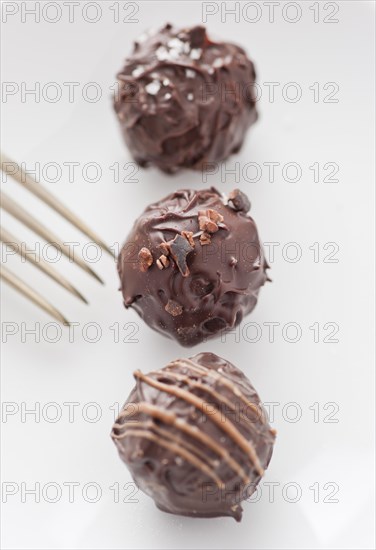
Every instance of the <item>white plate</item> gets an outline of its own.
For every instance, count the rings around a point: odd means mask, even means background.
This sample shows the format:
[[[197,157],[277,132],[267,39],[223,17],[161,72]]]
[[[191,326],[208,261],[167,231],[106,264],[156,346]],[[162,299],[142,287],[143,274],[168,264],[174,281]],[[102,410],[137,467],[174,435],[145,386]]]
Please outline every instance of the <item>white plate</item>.
[[[2,122],[3,146],[9,155],[31,167],[38,161],[45,183],[110,243],[123,242],[136,216],[149,203],[180,187],[214,185],[225,191],[240,185],[252,199],[252,213],[268,252],[273,282],[262,289],[258,306],[236,334],[187,350],[149,330],[133,312],[123,310],[114,263],[105,255],[94,266],[107,282],[103,288],[66,261],[56,263],[90,299],[90,307],[82,306],[33,268],[8,257],[9,266],[42,290],[76,325],[72,343],[66,331],[59,332],[46,316],[13,291],[4,286],[2,394],[3,404],[2,429],[2,544],[7,549],[234,548],[373,548],[373,367],[371,345],[374,333],[372,303],[373,250],[372,212],[373,194],[374,4],[358,2],[305,2],[277,4],[272,23],[268,3],[256,3],[170,2],[101,2],[76,5],[71,23],[67,3],[40,3],[40,23],[29,12],[35,3],[3,2],[2,70],[3,86]],[[196,520],[163,514],[145,494],[132,494],[131,478],[108,435],[116,412],[133,386],[132,370],[159,368],[175,357],[192,355],[205,349],[223,356],[244,370],[274,414],[271,423],[279,431],[274,454],[257,503],[245,503],[243,521],[238,525],[231,519]],[[210,34],[241,44],[255,62],[262,96],[259,103],[260,119],[249,133],[242,152],[228,160],[224,168],[242,171],[238,184],[236,173],[216,174],[203,183],[200,173],[186,172],[169,178],[153,169],[137,171],[136,182],[114,182],[115,165],[130,162],[111,105],[111,87],[133,40],[146,29],[170,21],[180,27],[202,22],[205,9]],[[68,241],[79,241],[82,250],[87,240],[12,182],[3,186]],[[4,224],[31,243],[34,237],[4,214]],[[68,163],[77,162],[74,182],[69,181]],[[277,163],[274,183],[268,177],[269,162]],[[270,342],[268,324],[276,322],[274,342]],[[39,101],[26,91],[39,85]],[[240,18],[224,11],[237,4]],[[95,166],[101,166],[102,176],[93,183]],[[54,166],[56,162],[61,180],[53,183]],[[292,182],[296,166],[301,173],[300,181]],[[248,181],[259,169],[259,181]],[[35,487],[40,502],[28,491]],[[293,344],[296,329],[302,337]],[[121,178],[132,175],[121,168]],[[36,327],[39,337],[27,332]],[[97,102],[88,101],[101,91]],[[274,261],[269,257],[274,242]],[[274,102],[268,95],[273,86]],[[90,256],[96,250],[83,249]]]

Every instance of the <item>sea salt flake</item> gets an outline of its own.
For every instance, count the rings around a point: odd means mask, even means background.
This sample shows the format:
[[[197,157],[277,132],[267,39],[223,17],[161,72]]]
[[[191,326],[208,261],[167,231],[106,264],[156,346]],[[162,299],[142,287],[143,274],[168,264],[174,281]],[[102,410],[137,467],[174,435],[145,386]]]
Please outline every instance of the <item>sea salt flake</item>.
[[[187,94],[187,98],[189,101],[193,101],[194,97],[195,96],[191,93],[189,93]]]
[[[181,51],[176,49],[170,49],[169,52],[169,59],[177,60],[179,59],[181,55]]]
[[[156,51],[156,56],[158,60],[163,61],[169,59],[169,53],[165,47],[164,46],[160,46]]]
[[[213,67],[218,68],[223,66],[223,60],[222,58],[219,58],[215,59],[213,63]]]
[[[148,94],[152,95],[156,95],[160,89],[161,86],[159,82],[155,80],[154,80],[145,86],[145,88]]]
[[[184,43],[180,40],[177,38],[172,38],[168,43],[168,47],[172,49],[176,49],[182,51],[184,47]]]
[[[170,80],[167,78],[166,77],[163,81],[163,86],[168,86],[170,84]]]
[[[190,55],[191,58],[197,60],[201,57],[202,51],[202,49],[200,48],[195,48],[191,50]]]
[[[144,71],[144,68],[141,66],[137,67],[132,71],[132,76],[137,77],[141,75]]]
[[[186,69],[185,73],[187,78],[195,78],[195,73],[196,75],[195,71],[188,69]]]

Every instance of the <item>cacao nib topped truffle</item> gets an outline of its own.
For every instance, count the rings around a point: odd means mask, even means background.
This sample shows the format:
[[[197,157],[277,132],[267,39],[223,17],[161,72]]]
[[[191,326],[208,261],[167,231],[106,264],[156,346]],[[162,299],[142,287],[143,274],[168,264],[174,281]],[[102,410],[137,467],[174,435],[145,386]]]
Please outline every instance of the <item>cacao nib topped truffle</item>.
[[[241,502],[253,493],[271,459],[276,432],[270,428],[265,411],[255,390],[244,374],[229,362],[211,353],[202,353],[190,359],[179,359],[171,362],[164,368],[145,375],[138,371],[134,373],[136,384],[113,427],[112,436],[122,459],[126,464],[139,488],[153,498],[158,508],[169,513],[198,517],[232,516],[239,522],[242,516]]]
[[[199,191],[186,189],[174,192],[146,209],[137,220],[120,253],[118,260],[118,268],[125,308],[134,308],[148,325],[159,332],[177,340],[183,346],[192,346],[220,333],[232,329],[256,306],[259,289],[267,281],[266,265],[255,222],[246,214],[251,205],[246,195],[237,189],[230,193],[228,198],[213,188]]]
[[[168,24],[157,32],[144,35],[135,44],[133,53],[126,60],[123,69],[118,73],[119,91],[116,95],[114,105],[126,143],[136,161],[142,166],[154,165],[167,172],[174,172],[183,167],[201,169],[209,163],[220,162],[241,147],[246,131],[257,120],[254,67],[243,49],[231,43],[215,42],[208,38],[205,28],[201,26],[178,30]]]

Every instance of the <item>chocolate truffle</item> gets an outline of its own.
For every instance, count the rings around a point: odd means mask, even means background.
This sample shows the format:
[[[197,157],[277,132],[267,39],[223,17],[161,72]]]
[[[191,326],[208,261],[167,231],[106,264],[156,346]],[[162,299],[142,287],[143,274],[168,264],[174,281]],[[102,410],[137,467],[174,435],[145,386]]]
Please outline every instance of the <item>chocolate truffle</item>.
[[[119,86],[114,105],[126,143],[136,161],[142,166],[154,165],[167,172],[175,172],[181,167],[203,169],[226,158],[241,148],[247,128],[257,120],[254,66],[242,48],[231,43],[214,42],[208,38],[205,28],[201,26],[178,30],[168,24],[158,32],[150,33],[142,37],[135,43],[132,55],[126,59],[124,67],[117,75]]]
[[[136,384],[113,427],[112,436],[122,459],[126,464],[139,488],[153,498],[158,508],[167,512],[195,517],[233,516],[239,522],[243,514],[240,502],[250,497],[254,491],[270,461],[276,432],[269,426],[266,413],[255,390],[245,375],[229,362],[211,353],[201,353],[189,359],[179,359],[171,362],[164,368],[145,375],[138,371],[134,373]]]
[[[117,259],[125,308],[134,308],[149,326],[165,335],[177,339],[182,346],[192,346],[235,327],[256,306],[259,289],[267,281],[266,265],[255,222],[247,215],[250,205],[247,195],[236,189],[226,197],[213,188],[203,190],[180,190],[149,206],[137,220]]]

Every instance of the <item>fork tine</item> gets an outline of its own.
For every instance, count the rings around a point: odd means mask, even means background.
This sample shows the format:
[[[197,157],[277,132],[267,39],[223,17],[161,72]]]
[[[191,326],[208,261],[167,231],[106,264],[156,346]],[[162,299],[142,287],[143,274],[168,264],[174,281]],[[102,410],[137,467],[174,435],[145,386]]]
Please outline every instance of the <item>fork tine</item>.
[[[70,326],[69,321],[53,306],[32,288],[19,278],[11,271],[2,265],[0,271],[0,277],[7,283],[47,313],[64,325]]]
[[[1,205],[6,211],[28,227],[56,248],[61,250],[63,254],[81,267],[85,271],[96,279],[102,284],[104,284],[102,280],[85,262],[82,257],[77,254],[71,255],[69,247],[65,244],[48,229],[35,218],[3,192],[1,192]]]
[[[85,303],[88,303],[84,296],[57,271],[42,258],[40,256],[37,260],[32,252],[24,247],[18,239],[0,225],[0,240],[5,244],[9,246],[24,259],[30,262],[47,275],[60,285]]]
[[[12,160],[3,153],[1,153],[1,169],[9,175],[57,212],[88,237],[113,257],[115,257],[114,253],[94,231],[93,231],[69,209],[55,197],[42,185],[36,181],[33,177],[23,170],[19,164]],[[15,173],[6,165],[10,163],[18,166],[18,171]]]

